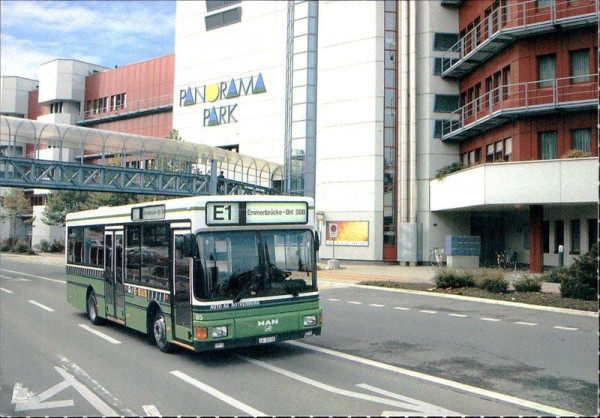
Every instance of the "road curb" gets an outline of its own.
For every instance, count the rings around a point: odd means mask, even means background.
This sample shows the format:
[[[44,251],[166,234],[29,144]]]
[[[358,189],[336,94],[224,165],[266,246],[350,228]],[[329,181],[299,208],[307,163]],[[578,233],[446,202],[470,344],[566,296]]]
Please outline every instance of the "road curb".
[[[529,309],[582,316],[598,318],[600,314],[597,312],[583,311],[571,309],[539,305],[534,305],[516,302],[504,301],[465,296],[439,293],[405,289],[388,288],[384,287],[355,284],[347,284],[348,287],[356,287],[366,289],[401,293],[414,294],[426,296],[455,299],[465,301],[469,301],[489,304],[502,305]]]

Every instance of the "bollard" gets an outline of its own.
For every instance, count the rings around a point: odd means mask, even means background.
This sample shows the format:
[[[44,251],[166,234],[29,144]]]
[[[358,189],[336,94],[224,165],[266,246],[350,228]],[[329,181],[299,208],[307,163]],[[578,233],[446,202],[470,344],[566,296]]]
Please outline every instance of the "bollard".
[[[559,267],[563,267],[564,265],[564,247],[563,245],[559,245],[558,248],[559,266]]]

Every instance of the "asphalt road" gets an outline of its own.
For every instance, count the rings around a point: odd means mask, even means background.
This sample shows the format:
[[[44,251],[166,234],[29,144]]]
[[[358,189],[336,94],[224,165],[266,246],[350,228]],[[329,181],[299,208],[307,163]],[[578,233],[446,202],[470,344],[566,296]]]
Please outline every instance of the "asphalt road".
[[[116,325],[92,326],[86,316],[66,303],[63,267],[38,258],[32,259],[0,255],[0,415],[427,415],[593,415],[597,414],[598,336],[598,317],[542,311],[331,283],[323,284],[322,299],[325,315],[323,335],[298,342],[284,343],[264,347],[198,354],[182,350],[170,356],[147,344],[143,335]]]

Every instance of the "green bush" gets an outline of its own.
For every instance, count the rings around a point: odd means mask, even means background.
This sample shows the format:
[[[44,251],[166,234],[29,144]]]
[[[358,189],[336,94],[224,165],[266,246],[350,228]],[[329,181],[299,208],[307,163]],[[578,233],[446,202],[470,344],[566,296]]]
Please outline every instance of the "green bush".
[[[451,164],[450,164],[439,169],[436,173],[436,179],[440,180],[442,179],[449,174],[462,170],[465,166],[460,162],[456,162]]]
[[[593,300],[597,299],[598,291],[597,272],[598,246],[596,243],[588,253],[578,258],[570,267],[565,269],[560,275],[561,279],[561,284],[560,288],[561,296],[566,297],[587,300]]]
[[[50,248],[50,244],[48,240],[44,239],[41,239],[38,245],[40,251],[43,252],[49,252]]]
[[[55,239],[52,243],[49,248],[49,252],[53,252],[53,253],[57,252],[61,252],[64,251],[64,245],[62,241],[59,241]]]
[[[494,293],[506,293],[508,290],[508,282],[503,278],[501,274],[484,274],[479,278],[477,283],[478,287],[484,290]]]
[[[0,251],[7,252],[9,252],[11,250],[11,246],[5,243],[0,245]]]
[[[526,276],[514,284],[515,290],[519,292],[541,292],[541,279],[530,276]]]
[[[14,252],[21,253],[26,253],[29,249],[30,248],[28,243],[26,241],[20,240],[14,245],[13,250]]]
[[[543,281],[554,283],[560,283],[562,278],[566,274],[568,274],[569,268],[567,267],[557,267],[544,274],[544,278]]]
[[[457,288],[472,287],[475,285],[475,281],[471,273],[465,272],[460,273],[449,269],[445,269],[438,272],[434,278],[436,284],[436,288],[442,288],[446,289],[451,288]]]

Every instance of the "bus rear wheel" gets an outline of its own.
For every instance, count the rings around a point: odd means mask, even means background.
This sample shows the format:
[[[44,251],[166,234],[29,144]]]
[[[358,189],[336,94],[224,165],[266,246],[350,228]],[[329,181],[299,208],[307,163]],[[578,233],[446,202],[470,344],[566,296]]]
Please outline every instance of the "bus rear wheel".
[[[172,344],[167,341],[166,321],[160,309],[156,314],[153,321],[153,326],[152,328],[155,342],[160,351],[167,353],[172,351]]]
[[[87,303],[87,312],[90,320],[93,325],[101,325],[102,321],[98,313],[97,299],[94,291],[90,290],[88,294]]]

